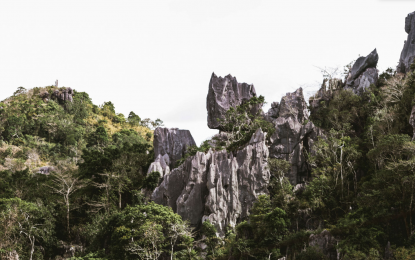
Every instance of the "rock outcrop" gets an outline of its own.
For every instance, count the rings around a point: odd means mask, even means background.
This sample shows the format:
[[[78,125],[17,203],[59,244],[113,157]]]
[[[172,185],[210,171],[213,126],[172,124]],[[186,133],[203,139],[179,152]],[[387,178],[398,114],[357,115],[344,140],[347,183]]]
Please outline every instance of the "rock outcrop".
[[[333,94],[338,90],[342,89],[343,87],[343,83],[341,79],[335,78],[331,78],[333,79],[324,79],[321,88],[317,91],[315,95],[309,98],[309,103],[311,110],[311,111],[316,110],[320,107],[322,101],[326,102],[326,103],[330,101],[333,97]]]
[[[328,230],[324,230],[319,234],[312,234],[309,238],[309,245],[317,248],[325,255],[327,259],[339,259],[340,254],[337,251],[335,247],[336,247],[338,240],[332,236],[332,235]]]
[[[175,167],[177,161],[181,159],[185,154],[188,147],[193,146],[197,146],[189,130],[183,130],[176,128],[164,128],[158,127],[154,132],[154,138],[153,143],[155,156],[155,160],[150,166],[148,172],[156,171],[160,172],[163,176],[168,173]]]
[[[54,167],[50,166],[42,166],[44,167],[40,167],[37,173],[48,175],[53,171],[54,171]]]
[[[310,152],[313,144],[321,134],[321,130],[316,127],[313,123],[308,121],[308,116],[307,105],[304,99],[302,88],[298,88],[295,92],[286,94],[281,100],[280,105],[272,107],[266,114],[266,119],[273,123],[276,130],[270,138],[271,143],[269,149],[271,158],[284,159],[291,163],[291,168],[287,175],[292,185],[308,180],[307,179],[310,169],[305,157],[305,151]]]
[[[410,66],[414,60],[415,56],[415,12],[411,12],[405,19],[405,30],[408,35],[407,39],[404,44],[403,50],[402,50],[398,66],[397,67],[397,72],[405,73],[409,71],[410,70]]]
[[[52,98],[57,100],[60,102],[68,101],[69,102],[73,102],[73,91],[70,87],[68,88],[63,88],[60,90],[54,90],[51,96]]]
[[[256,92],[254,86],[246,83],[238,83],[236,78],[231,76],[230,74],[224,77],[217,77],[213,72],[209,84],[209,89],[207,97],[208,125],[209,128],[214,129],[221,129],[220,123],[218,119],[223,119],[226,112],[231,107],[235,107],[242,104],[242,102],[246,101],[255,96],[256,96]],[[258,112],[261,106],[257,106],[252,112],[254,113]]]
[[[152,200],[159,204],[169,206],[185,220],[189,221],[191,225],[198,226],[207,219],[216,226],[219,236],[223,236],[225,229],[228,225],[234,226],[249,215],[250,209],[259,195],[268,194],[267,187],[269,183],[270,175],[267,165],[267,161],[269,154],[265,141],[266,134],[259,128],[246,146],[235,154],[224,151],[214,151],[210,150],[206,153],[199,152],[194,156],[187,159],[183,164],[166,175],[162,183],[153,191]]]
[[[359,94],[363,92],[372,84],[376,84],[378,79],[378,72],[376,68],[378,61],[379,57],[375,48],[368,56],[364,57],[359,57],[354,64],[351,69],[345,81],[345,89],[352,89],[355,94]]]

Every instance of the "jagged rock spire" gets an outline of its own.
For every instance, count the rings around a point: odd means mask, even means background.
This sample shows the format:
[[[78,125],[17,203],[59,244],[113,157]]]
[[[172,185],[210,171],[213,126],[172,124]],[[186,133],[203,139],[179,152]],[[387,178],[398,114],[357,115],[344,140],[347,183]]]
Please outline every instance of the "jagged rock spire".
[[[409,71],[410,67],[410,66],[414,60],[415,56],[415,12],[413,12],[408,14],[408,15],[405,19],[405,30],[408,35],[407,39],[404,43],[404,46],[400,57],[399,64],[397,67],[397,72],[405,73]]]

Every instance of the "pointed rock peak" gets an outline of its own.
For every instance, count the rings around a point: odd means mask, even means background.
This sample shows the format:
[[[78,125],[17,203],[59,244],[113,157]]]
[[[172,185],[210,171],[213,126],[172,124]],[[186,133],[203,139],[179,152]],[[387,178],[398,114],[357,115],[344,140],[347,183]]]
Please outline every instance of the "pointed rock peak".
[[[348,81],[354,80],[355,79],[361,75],[366,69],[371,68],[376,68],[379,58],[379,57],[377,52],[375,48],[370,54],[364,57],[359,57],[354,64],[351,69],[349,77],[348,76]]]
[[[213,73],[209,83],[209,88],[207,98],[208,126],[209,128],[214,129],[222,129],[222,126],[220,124],[220,119],[224,119],[226,113],[231,107],[235,107],[242,104],[242,102],[250,99],[256,95],[255,87],[251,84],[243,83],[238,83],[236,78],[230,74],[224,77],[218,77]],[[256,108],[260,110],[260,107]]]
[[[287,93],[284,97],[282,97],[279,107],[279,117],[293,117],[303,124],[304,120],[308,120],[308,116],[307,105],[304,98],[302,88],[300,87],[295,91],[291,93]]]
[[[399,62],[399,64],[397,67],[397,72],[403,73],[407,73],[410,69],[410,65],[413,63],[415,56],[415,12],[411,12],[405,19],[405,30],[408,34],[407,39],[404,44],[403,50],[402,50]]]
[[[415,26],[415,12],[411,12],[413,13],[409,13],[405,19],[405,31],[409,34],[411,31]]]

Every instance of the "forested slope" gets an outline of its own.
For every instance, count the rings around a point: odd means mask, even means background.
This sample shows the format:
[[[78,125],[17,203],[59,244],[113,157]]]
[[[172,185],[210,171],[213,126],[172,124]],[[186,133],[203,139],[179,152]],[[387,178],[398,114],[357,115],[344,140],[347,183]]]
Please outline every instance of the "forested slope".
[[[7,259],[240,259],[415,259],[415,72],[413,36],[415,32],[415,11],[406,18],[405,29],[408,35],[397,70],[390,68],[383,72],[377,70],[378,55],[376,49],[367,56],[359,58],[344,68],[343,78],[338,78],[324,69],[323,85],[310,99],[307,107],[301,88],[282,97],[281,102],[273,102],[267,114],[261,108],[267,99],[257,95],[253,84],[240,83],[230,75],[221,78],[212,73],[207,97],[208,127],[220,130],[218,134],[196,146],[189,130],[161,128],[162,120],[140,119],[141,111],[126,116],[115,112],[114,104],[107,102],[99,106],[93,104],[88,94],[63,87],[51,86],[26,90],[21,87],[11,96],[0,103],[0,259]]]

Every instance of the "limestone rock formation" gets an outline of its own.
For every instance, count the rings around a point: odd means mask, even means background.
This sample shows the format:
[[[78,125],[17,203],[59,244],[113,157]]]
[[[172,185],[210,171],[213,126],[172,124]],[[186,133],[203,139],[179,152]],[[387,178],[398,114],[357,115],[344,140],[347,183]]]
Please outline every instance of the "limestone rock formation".
[[[309,245],[313,247],[315,247],[321,250],[321,252],[325,255],[327,259],[339,259],[339,254],[336,249],[335,246],[337,245],[338,239],[334,238],[331,233],[327,230],[325,229],[319,234],[312,234],[309,238]]]
[[[267,165],[267,161],[269,154],[265,141],[266,133],[258,129],[246,147],[236,152],[236,156],[225,151],[214,151],[210,150],[206,153],[199,152],[194,156],[189,158],[180,166],[164,177],[163,182],[153,191],[152,200],[159,204],[169,206],[185,220],[189,221],[191,225],[198,226],[207,219],[216,226],[219,236],[223,236],[226,226],[230,225],[234,226],[249,215],[249,211],[259,195],[268,194],[267,187],[269,183],[270,175]]]
[[[46,91],[42,91],[44,92],[39,93],[39,97],[46,101],[48,100],[50,96],[48,92]]]
[[[169,173],[171,168],[172,170],[175,166],[177,161],[181,159],[185,154],[188,147],[193,146],[197,146],[189,130],[183,130],[176,128],[164,128],[158,127],[154,132],[154,138],[153,142],[155,157],[155,161],[150,166],[148,172],[159,171],[163,175]]]
[[[405,30],[408,35],[407,39],[404,44],[403,50],[402,50],[398,66],[397,67],[397,72],[405,73],[409,71],[410,70],[410,66],[414,60],[415,56],[415,12],[409,13],[405,20]]]
[[[308,121],[308,116],[307,105],[304,99],[302,88],[298,88],[294,93],[289,93],[281,99],[278,114],[275,114],[275,108],[271,108],[266,114],[267,119],[274,124],[276,130],[270,138],[271,142],[269,149],[271,158],[284,159],[291,163],[291,168],[287,176],[293,185],[307,180],[308,174],[310,170],[306,160],[304,152],[309,152],[313,144],[321,134],[321,130],[316,127],[313,123]]]
[[[48,175],[53,171],[54,171],[54,167],[50,166],[43,166],[45,167],[40,167],[38,171],[38,173]]]
[[[64,88],[59,91],[60,90],[54,90],[51,96],[53,99],[57,99],[58,101],[62,102],[66,101],[73,102],[73,91],[70,87],[68,88]]]
[[[209,128],[214,129],[221,129],[221,125],[218,119],[223,119],[226,112],[231,107],[235,107],[239,105],[253,97],[256,96],[256,92],[254,86],[246,83],[238,83],[236,78],[231,76],[230,74],[224,77],[217,77],[213,72],[209,84],[209,89],[207,97],[208,125]],[[252,112],[254,113],[258,112],[261,106],[257,106]]]
[[[364,57],[359,57],[354,64],[351,69],[346,79],[345,86],[346,89],[352,89],[355,94],[361,93],[372,84],[376,84],[378,79],[378,72],[376,68],[379,57],[375,48],[368,56]]]
[[[333,79],[324,79],[321,88],[317,91],[315,95],[309,98],[309,102],[311,110],[312,111],[318,109],[320,106],[322,101],[327,102],[329,102],[333,97],[334,92],[343,88],[343,83],[341,79],[335,78],[331,78]]]

